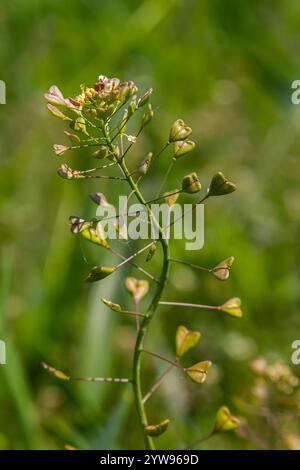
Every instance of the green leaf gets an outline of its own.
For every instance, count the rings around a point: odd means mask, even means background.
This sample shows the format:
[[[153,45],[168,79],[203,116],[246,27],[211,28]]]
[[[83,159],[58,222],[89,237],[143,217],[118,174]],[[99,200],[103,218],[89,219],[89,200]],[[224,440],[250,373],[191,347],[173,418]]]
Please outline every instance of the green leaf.
[[[229,277],[231,267],[234,261],[234,257],[230,256],[215,266],[211,271],[212,273],[217,279],[222,280],[227,280]]]
[[[94,266],[88,275],[85,280],[87,282],[96,282],[103,279],[107,277],[116,271],[116,266],[107,267],[103,266]]]
[[[145,430],[148,436],[156,437],[160,435],[166,431],[170,422],[170,420],[168,419],[166,419],[157,424],[152,424],[145,426]]]
[[[242,311],[240,307],[241,305],[241,299],[237,297],[234,297],[225,302],[224,304],[220,306],[220,310],[221,310],[227,313],[232,316],[237,317],[242,317]]]
[[[187,351],[196,345],[199,341],[201,337],[201,333],[197,331],[191,331],[186,328],[186,327],[181,325],[177,328],[176,337],[176,356],[179,358],[183,356]]]
[[[215,423],[214,432],[224,432],[231,431],[239,427],[240,425],[240,420],[236,417],[232,415],[228,407],[224,406],[221,406],[216,415],[216,419]]]
[[[208,193],[209,196],[217,196],[226,195],[235,191],[237,188],[235,184],[227,180],[223,174],[224,173],[218,172],[213,177],[211,181]]]
[[[191,379],[192,380],[197,383],[203,383],[206,379],[208,369],[210,368],[212,364],[211,361],[203,361],[197,363],[190,367],[185,369],[185,372]]]

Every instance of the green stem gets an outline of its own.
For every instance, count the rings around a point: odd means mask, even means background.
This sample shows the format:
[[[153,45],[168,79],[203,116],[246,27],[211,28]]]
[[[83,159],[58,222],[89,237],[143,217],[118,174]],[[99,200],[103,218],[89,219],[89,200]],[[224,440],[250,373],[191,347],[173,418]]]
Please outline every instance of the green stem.
[[[170,256],[168,242],[163,237],[163,233],[162,229],[156,221],[160,237],[159,242],[161,243],[163,254],[163,265],[160,277],[160,281],[146,315],[142,322],[138,333],[134,350],[133,367],[133,385],[135,397],[135,403],[144,437],[147,450],[155,450],[155,446],[152,438],[146,433],[145,428],[149,423],[143,401],[143,397],[141,381],[141,363],[144,340],[151,322],[157,309],[161,297],[167,281],[169,269],[169,260]],[[111,141],[108,128],[105,125],[104,129],[104,133],[108,146],[118,161],[120,169],[127,180],[132,190],[135,194],[140,203],[146,206],[150,217],[154,220],[154,218],[150,208],[147,204],[137,185],[131,176],[125,162],[125,158],[118,158],[113,144]]]

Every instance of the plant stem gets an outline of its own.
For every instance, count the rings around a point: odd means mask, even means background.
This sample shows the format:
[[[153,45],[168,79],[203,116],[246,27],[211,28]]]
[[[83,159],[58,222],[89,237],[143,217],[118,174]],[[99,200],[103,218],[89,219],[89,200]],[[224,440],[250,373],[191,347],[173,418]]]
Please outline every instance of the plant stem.
[[[169,258],[170,258],[168,242],[163,237],[162,229],[157,222],[158,230],[160,236],[159,241],[161,243],[163,254],[163,264],[159,282],[154,296],[147,312],[147,316],[143,319],[138,333],[134,350],[133,367],[133,386],[135,397],[135,403],[144,437],[146,449],[151,450],[155,450],[155,446],[152,437],[146,433],[145,428],[148,424],[148,420],[145,408],[143,402],[143,397],[141,381],[141,361],[144,339],[147,333],[149,326],[158,306],[168,277],[169,267]],[[154,220],[151,210],[147,205],[143,196],[139,190],[137,185],[131,176],[126,165],[124,157],[119,158],[111,141],[108,128],[105,125],[104,129],[104,133],[108,146],[118,161],[120,169],[127,180],[132,190],[141,204],[145,205],[150,217]]]
[[[144,397],[143,400],[143,404],[153,395],[163,382],[165,378],[170,371],[173,370],[174,365],[172,364],[170,364],[170,365],[158,378],[147,393]]]
[[[199,304],[187,303],[176,302],[166,301],[159,301],[159,304],[162,305],[166,305],[182,307],[193,308],[198,308],[214,310],[220,310],[220,306],[215,306]]]

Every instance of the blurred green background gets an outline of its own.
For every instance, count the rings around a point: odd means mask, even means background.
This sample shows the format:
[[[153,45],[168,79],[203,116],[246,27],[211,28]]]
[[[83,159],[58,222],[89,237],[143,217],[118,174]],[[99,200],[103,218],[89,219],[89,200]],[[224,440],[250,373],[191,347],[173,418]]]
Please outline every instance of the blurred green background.
[[[131,305],[122,284],[126,269],[91,287],[82,282],[88,269],[83,258],[113,262],[101,251],[97,254],[69,233],[68,215],[94,216],[94,208],[86,195],[98,189],[112,202],[118,195],[111,184],[67,182],[55,176],[60,159],[51,153],[52,144],[61,143],[62,123],[55,121],[46,110],[43,94],[52,83],[58,85],[66,96],[77,94],[80,83],[93,84],[99,74],[134,80],[141,90],[153,85],[156,116],[141,141],[138,154],[131,154],[134,162],[151,149],[158,150],[165,141],[171,123],[180,116],[192,126],[198,150],[176,165],[166,189],[174,189],[189,170],[196,170],[205,188],[216,171],[222,170],[240,189],[231,196],[209,200],[205,213],[205,246],[200,252],[184,252],[184,243],[174,243],[174,256],[210,267],[230,255],[237,257],[229,280],[223,284],[210,276],[183,266],[174,266],[165,299],[216,304],[234,296],[242,297],[244,316],[239,320],[204,311],[185,311],[181,309],[160,309],[148,336],[148,348],[173,357],[175,328],[180,324],[202,331],[201,344],[189,354],[188,362],[210,359],[215,363],[207,383],[200,385],[189,383],[177,372],[172,373],[157,395],[148,402],[148,413],[153,421],[168,417],[172,420],[169,430],[156,441],[159,448],[178,448],[210,430],[217,407],[226,403],[243,421],[246,432],[216,436],[201,447],[210,449],[291,448],[299,446],[298,408],[282,409],[271,386],[268,416],[258,416],[244,405],[257,400],[251,391],[256,380],[249,364],[256,356],[264,356],[271,364],[281,359],[290,366],[291,344],[300,334],[299,306],[300,138],[300,107],[291,104],[291,81],[300,78],[300,3],[296,0],[279,1],[197,0],[102,0],[11,0],[0,5],[0,78],[7,84],[7,105],[0,105],[1,173],[1,227],[0,338],[7,343],[7,365],[0,365],[0,449],[61,449],[67,443],[79,448],[112,449],[141,448],[144,442],[135,415],[130,385],[63,383],[46,374],[39,365],[43,360],[76,375],[124,376],[129,375],[135,332],[132,320],[121,320],[98,301],[103,296]],[[165,365],[146,359],[144,372],[145,389]],[[158,184],[169,162],[163,157],[154,168],[147,190]],[[71,167],[83,166],[78,155],[73,155]],[[123,253],[132,253],[133,245],[129,243],[122,246]],[[151,269],[157,271],[160,262],[154,260]]]

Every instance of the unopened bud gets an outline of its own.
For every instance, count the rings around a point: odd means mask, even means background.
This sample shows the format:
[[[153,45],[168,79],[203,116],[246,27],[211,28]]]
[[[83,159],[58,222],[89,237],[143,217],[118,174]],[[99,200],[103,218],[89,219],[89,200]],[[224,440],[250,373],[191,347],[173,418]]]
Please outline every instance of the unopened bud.
[[[61,111],[56,107],[50,103],[48,103],[47,106],[47,108],[52,115],[60,119],[65,120],[72,120],[67,116]]]
[[[79,144],[81,141],[80,137],[75,134],[71,133],[67,131],[64,131],[64,134],[68,137],[70,141],[75,143]]]
[[[54,144],[53,146],[53,150],[55,154],[59,156],[63,155],[66,151],[70,149],[70,148],[71,147],[60,144]]]
[[[80,132],[86,135],[88,135],[88,133],[86,130],[86,126],[85,119],[81,116],[77,118],[70,123],[70,127],[74,130],[78,132]]]
[[[86,278],[86,282],[95,282],[103,279],[107,277],[116,271],[116,266],[107,267],[103,266],[94,266]]]
[[[116,312],[121,312],[121,310],[122,310],[120,305],[104,298],[101,298],[101,300],[107,307]]]
[[[62,164],[57,171],[58,175],[65,179],[69,179],[67,180],[73,179],[77,179],[84,178],[84,174],[83,176],[80,171],[71,169],[67,164]]]
[[[146,91],[144,95],[139,99],[137,104],[139,108],[145,105],[149,100],[153,92],[153,90],[151,87],[150,89]]]
[[[153,153],[151,152],[149,152],[145,159],[141,162],[138,168],[138,170],[141,174],[145,175],[146,174],[151,163],[153,157]]]

